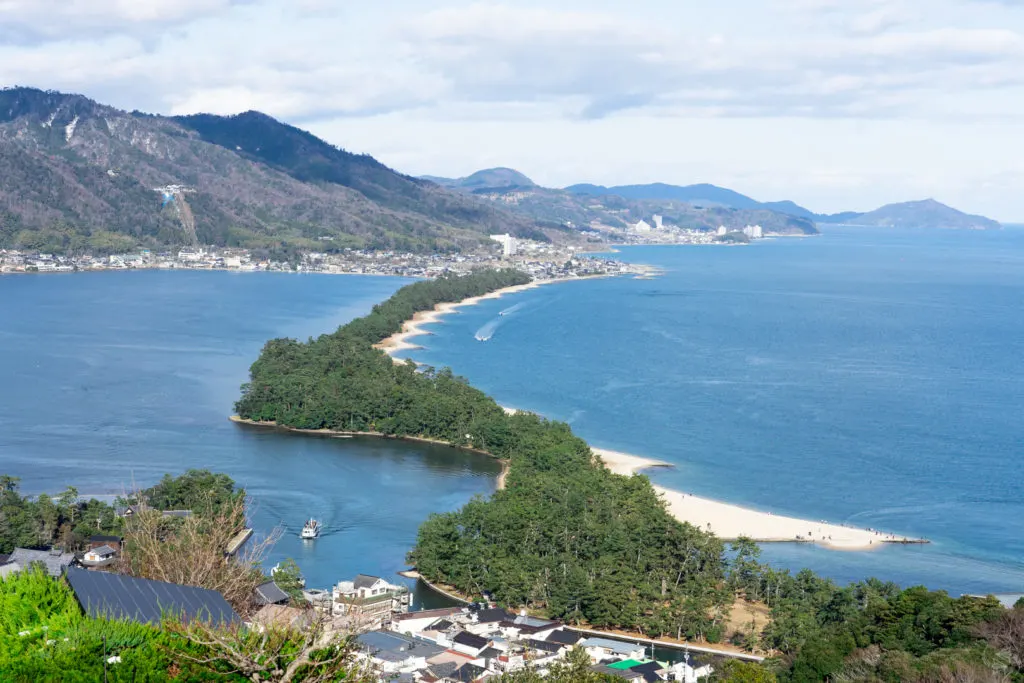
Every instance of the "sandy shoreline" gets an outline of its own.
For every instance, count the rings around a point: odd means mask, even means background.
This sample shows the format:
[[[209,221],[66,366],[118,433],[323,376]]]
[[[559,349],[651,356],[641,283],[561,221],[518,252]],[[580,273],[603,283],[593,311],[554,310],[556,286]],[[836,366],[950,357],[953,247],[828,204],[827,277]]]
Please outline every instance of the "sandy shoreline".
[[[505,295],[525,291],[549,284],[606,277],[602,275],[544,280],[535,280],[527,284],[511,286],[482,295],[468,298],[456,303],[440,303],[431,310],[418,312],[409,320],[404,323],[401,330],[374,346],[384,350],[389,356],[399,351],[423,348],[408,341],[414,337],[431,333],[422,326],[439,322],[442,317],[456,311],[461,307],[475,305],[484,300],[500,298]],[[404,363],[402,359],[395,359],[395,363]]]
[[[876,531],[776,515],[714,500],[699,497],[653,484],[654,488],[662,495],[671,514],[676,518],[712,532],[720,538],[730,540],[745,536],[761,542],[810,542],[839,550],[868,550],[880,547],[885,543],[920,542],[920,540]],[[673,467],[670,463],[605,449],[591,448],[612,472],[627,476],[654,467]]]
[[[654,484],[654,488],[664,499],[668,510],[676,519],[712,532],[721,539],[730,540],[744,536],[760,542],[806,542],[840,550],[873,550],[887,543],[928,542],[894,534],[778,515],[696,496]],[[410,342],[411,338],[430,333],[422,326],[439,322],[441,318],[463,306],[474,305],[481,301],[571,279],[538,281],[502,289],[455,303],[438,304],[433,310],[418,313],[403,325],[401,330],[376,346],[391,355],[398,351],[422,348]],[[607,468],[614,473],[627,476],[655,467],[674,467],[669,463],[606,449],[592,448],[593,452],[601,458]],[[504,488],[507,465],[498,480],[498,489]],[[506,413],[513,414],[517,409],[504,407]],[[395,363],[406,362],[396,358]]]

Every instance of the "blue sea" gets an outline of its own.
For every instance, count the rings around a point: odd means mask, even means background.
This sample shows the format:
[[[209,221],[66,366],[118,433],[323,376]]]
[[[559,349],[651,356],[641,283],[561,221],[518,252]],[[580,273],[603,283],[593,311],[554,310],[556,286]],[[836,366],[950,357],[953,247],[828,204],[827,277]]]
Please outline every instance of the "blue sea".
[[[1024,231],[982,232],[850,230],[833,228],[820,238],[767,240],[745,247],[678,246],[622,248],[616,258],[659,266],[665,273],[656,279],[612,279],[559,284],[464,308],[417,341],[427,348],[407,354],[432,366],[448,365],[502,403],[567,422],[592,444],[665,460],[677,467],[648,473],[654,481],[673,488],[781,514],[882,529],[933,540],[928,547],[889,547],[873,552],[844,552],[793,544],[764,545],[764,560],[795,569],[807,566],[844,582],[872,576],[960,592],[1024,592]]]
[[[475,495],[492,493],[500,467],[493,461],[449,448],[366,439],[306,438],[237,426],[227,420],[249,368],[266,340],[283,335],[302,339],[328,331],[366,312],[410,280],[395,278],[257,273],[143,271],[0,276],[0,472],[20,477],[22,493],[57,492],[72,484],[84,495],[104,498],[155,483],[164,473],[178,474],[192,467],[228,473],[250,493],[252,525],[263,536],[280,527],[282,535],[269,558],[269,566],[289,556],[297,560],[310,586],[324,588],[362,572],[396,580],[420,523],[430,513],[458,508]],[[297,533],[310,515],[323,521],[324,531],[318,540],[302,542]]]
[[[963,593],[1024,591],[1024,425],[1020,418],[1024,401],[1024,231],[985,233],[836,229],[816,238],[766,240],[747,247],[625,247],[614,257],[662,267],[660,278],[590,280],[549,286],[469,307],[431,327],[412,357],[436,366],[448,365],[505,404],[566,421],[593,444],[671,461],[676,468],[650,472],[653,480],[681,490],[776,512],[929,537],[932,545],[850,553],[786,544],[764,545],[764,559],[780,566],[813,569],[843,582],[872,576]],[[335,329],[409,281],[396,278],[255,273],[153,271],[0,277],[0,472],[19,476],[24,493],[55,492],[72,483],[84,494],[109,496],[193,466],[228,472],[253,495],[253,522],[259,532],[285,528],[269,562],[295,556],[313,586],[323,587],[361,571],[394,578],[423,518],[493,491],[497,467],[489,460],[444,448],[392,442],[306,438],[240,428],[226,421],[246,373],[264,341],[276,336],[306,337]],[[297,540],[298,527],[311,514],[325,520],[326,534],[311,544]]]

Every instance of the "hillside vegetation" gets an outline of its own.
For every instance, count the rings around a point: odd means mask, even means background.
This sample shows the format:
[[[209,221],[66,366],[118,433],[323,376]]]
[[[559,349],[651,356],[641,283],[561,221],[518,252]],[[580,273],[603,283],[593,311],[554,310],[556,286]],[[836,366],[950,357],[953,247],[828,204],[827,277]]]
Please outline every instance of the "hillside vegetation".
[[[393,171],[368,156],[349,153],[300,130],[253,111],[229,117],[207,115],[167,117],[124,112],[79,96],[20,87],[0,91],[0,246],[68,253],[122,251],[134,245],[153,246],[200,244],[274,250],[291,249],[333,250],[348,246],[412,251],[461,249],[485,243],[489,233],[504,232],[546,239],[533,222],[490,204]],[[190,190],[168,203],[154,188],[180,184]],[[194,239],[182,222],[182,201],[194,217]]]
[[[281,339],[267,342],[235,407],[242,417],[298,428],[374,431],[388,435],[426,437],[485,451],[510,462],[506,486],[487,499],[476,498],[457,511],[432,515],[422,525],[409,559],[428,580],[449,585],[469,597],[490,596],[511,608],[523,607],[573,623],[632,630],[649,635],[732,643],[776,655],[751,677],[747,667],[721,680],[843,681],[1004,681],[1022,677],[1024,657],[1012,636],[1024,621],[1024,609],[1004,610],[995,599],[952,598],[945,593],[870,580],[843,587],[805,570],[796,574],[762,565],[756,544],[742,538],[728,550],[713,535],[672,518],[645,476],[624,477],[610,473],[567,425],[528,414],[507,415],[493,400],[447,370],[418,370],[411,361],[400,365],[372,346],[397,330],[414,312],[521,281],[514,271],[485,271],[464,277],[417,283],[403,288],[368,315],[307,343]],[[763,628],[728,631],[726,614],[737,598],[768,605],[772,621]]]

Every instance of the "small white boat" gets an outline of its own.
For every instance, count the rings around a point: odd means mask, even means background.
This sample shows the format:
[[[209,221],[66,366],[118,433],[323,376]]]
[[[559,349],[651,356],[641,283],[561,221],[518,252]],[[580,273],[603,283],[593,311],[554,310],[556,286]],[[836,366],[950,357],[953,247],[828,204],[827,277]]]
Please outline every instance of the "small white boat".
[[[316,520],[312,518],[306,521],[300,533],[300,537],[303,539],[314,539],[318,537],[321,529],[321,524]]]

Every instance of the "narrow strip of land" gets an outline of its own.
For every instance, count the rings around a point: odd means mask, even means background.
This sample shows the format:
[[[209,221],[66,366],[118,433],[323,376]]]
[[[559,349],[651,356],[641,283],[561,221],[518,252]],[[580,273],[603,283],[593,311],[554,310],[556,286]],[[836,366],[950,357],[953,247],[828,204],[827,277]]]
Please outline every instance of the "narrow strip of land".
[[[871,550],[889,543],[926,543],[926,540],[870,529],[857,528],[823,521],[812,521],[755,510],[654,485],[655,490],[663,496],[668,510],[675,518],[711,532],[725,540],[747,537],[760,542],[795,542],[812,543],[838,550]],[[500,289],[485,295],[465,299],[459,302],[438,304],[433,310],[418,313],[404,323],[401,330],[376,345],[399,363],[406,361],[393,357],[396,352],[421,348],[409,340],[430,333],[423,326],[440,322],[444,316],[464,306],[474,305],[482,301],[524,291],[543,285],[566,281],[554,279],[538,281]],[[611,472],[628,476],[654,467],[674,467],[669,463],[611,450],[592,448]],[[504,488],[507,465],[498,479],[498,488]],[[506,408],[506,412],[516,412],[511,408]]]

